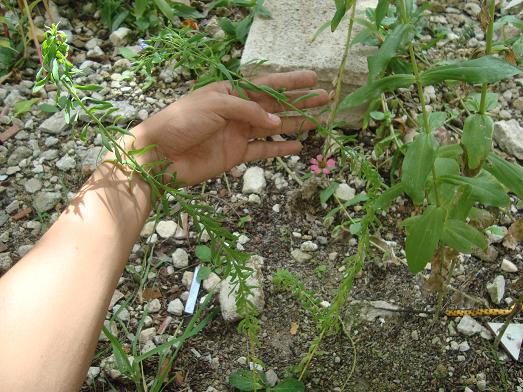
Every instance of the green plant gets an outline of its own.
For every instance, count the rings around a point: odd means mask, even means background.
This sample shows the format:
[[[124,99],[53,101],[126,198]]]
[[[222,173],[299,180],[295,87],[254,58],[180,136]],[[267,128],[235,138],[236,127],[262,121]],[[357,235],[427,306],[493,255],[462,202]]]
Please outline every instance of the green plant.
[[[287,378],[272,387],[268,384],[267,379],[264,372],[256,371],[239,370],[229,375],[229,384],[239,391],[251,392],[250,391],[264,390],[267,392],[303,392],[305,388],[303,383],[293,378]],[[255,374],[254,379],[253,378],[253,373]]]

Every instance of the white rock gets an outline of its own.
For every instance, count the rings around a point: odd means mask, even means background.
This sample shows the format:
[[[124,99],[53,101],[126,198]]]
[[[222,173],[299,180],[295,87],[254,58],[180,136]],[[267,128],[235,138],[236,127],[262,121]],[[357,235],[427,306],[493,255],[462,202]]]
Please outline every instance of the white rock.
[[[191,271],[185,271],[182,277],[182,283],[189,291],[192,283],[194,273]]]
[[[189,264],[189,260],[188,253],[183,249],[178,247],[172,255],[172,259],[173,265],[176,268],[184,268],[188,266]]]
[[[153,339],[156,334],[156,329],[155,327],[151,327],[151,328],[142,329],[140,333],[139,340],[139,342],[143,344],[148,341]]]
[[[243,185],[242,192],[246,194],[251,193],[261,194],[265,190],[266,186],[266,181],[263,169],[259,167],[249,167],[243,176]]]
[[[315,243],[311,241],[305,241],[305,242],[301,244],[300,249],[301,251],[306,252],[313,252],[318,250],[318,245]]]
[[[160,221],[156,227],[156,231],[160,237],[164,238],[165,239],[172,237],[175,233],[178,225],[175,221],[170,220],[168,221]]]
[[[507,259],[503,259],[501,265],[501,270],[505,272],[511,273],[515,273],[518,272],[518,268],[514,263]]]
[[[281,205],[280,204],[276,204],[272,206],[272,210],[276,213],[279,213],[281,209]]]
[[[37,192],[42,189],[42,184],[40,180],[36,178],[30,178],[24,185],[24,187],[27,192],[32,194]]]
[[[56,162],[56,167],[61,170],[64,171],[68,171],[75,168],[76,164],[76,162],[73,158],[68,155],[65,155]]]
[[[63,111],[56,113],[47,119],[40,125],[39,129],[45,133],[59,135],[68,128],[68,126],[65,120],[65,115]]]
[[[470,347],[467,341],[463,341],[463,342],[459,344],[459,351],[464,352],[469,351],[470,349]]]
[[[458,332],[466,336],[471,336],[481,332],[483,328],[476,320],[469,316],[463,316],[457,327]]]
[[[500,148],[513,155],[520,160],[523,159],[523,136],[523,127],[520,126],[517,120],[513,119],[508,121],[499,121],[495,123],[493,138]]]
[[[88,174],[92,173],[96,169],[98,165],[102,160],[103,156],[102,151],[102,147],[96,146],[88,149],[82,157],[81,164],[82,171]]]
[[[262,257],[255,255],[250,258],[247,265],[253,269],[251,276],[247,280],[247,284],[252,287],[251,294],[248,298],[254,305],[259,312],[261,312],[265,305],[264,294],[262,286],[263,278],[261,268],[264,261]],[[232,284],[229,276],[228,278],[223,281],[220,290],[219,298],[222,315],[225,321],[234,322],[242,318],[237,312],[236,299],[236,294],[238,290],[238,287]]]
[[[203,281],[203,288],[208,292],[209,292],[218,287],[221,283],[221,279],[216,273],[212,272],[211,272],[208,277],[204,280]]]
[[[147,303],[145,307],[149,313],[156,313],[160,311],[161,309],[161,303],[158,298],[156,298]]]
[[[126,46],[128,37],[131,32],[131,30],[125,27],[121,27],[111,33],[109,39],[114,46],[117,47]]]
[[[11,260],[10,253],[8,252],[3,252],[5,253],[0,253],[0,272],[5,272],[10,269],[13,263],[12,258]]]
[[[487,290],[493,303],[498,304],[500,304],[503,298],[505,290],[505,280],[503,276],[499,275],[495,277],[493,281],[487,284]]]
[[[498,243],[502,241],[507,234],[508,233],[508,229],[503,226],[493,225],[485,229],[485,232],[488,238],[490,243]]]
[[[291,251],[291,255],[296,261],[301,262],[305,262],[311,259],[313,257],[309,254],[304,252],[299,249],[295,249]]]
[[[355,189],[351,187],[347,184],[345,183],[341,183],[337,188],[335,192],[335,196],[341,200],[346,201],[350,200],[354,198],[356,193]]]
[[[153,234],[155,227],[155,223],[154,221],[150,221],[146,223],[145,224],[141,231],[140,235],[143,237],[148,237],[152,234]]]
[[[178,316],[180,316],[183,314],[184,306],[182,302],[178,297],[174,300],[169,302],[167,311],[171,314]]]
[[[35,197],[33,201],[33,205],[36,210],[41,212],[45,212],[49,211],[54,208],[57,203],[61,200],[61,195],[57,192],[38,192]]]

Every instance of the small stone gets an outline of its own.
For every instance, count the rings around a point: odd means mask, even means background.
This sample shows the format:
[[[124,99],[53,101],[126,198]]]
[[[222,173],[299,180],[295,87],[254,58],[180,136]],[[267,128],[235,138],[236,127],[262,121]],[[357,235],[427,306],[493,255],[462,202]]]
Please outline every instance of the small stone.
[[[21,161],[32,156],[32,150],[29,148],[25,146],[19,146],[11,153],[9,157],[7,162],[9,166],[14,166],[18,165]]]
[[[278,383],[279,379],[275,371],[271,369],[269,369],[265,374],[267,382],[267,384],[271,387],[273,387]]]
[[[170,221],[160,221],[156,227],[156,231],[160,237],[164,238],[165,239],[172,237],[175,233],[177,228],[177,224],[175,221],[170,220]]]
[[[155,223],[154,221],[150,221],[146,223],[145,224],[141,231],[140,235],[143,237],[148,237],[153,234],[155,227]]]
[[[466,352],[470,350],[470,347],[467,341],[463,341],[463,342],[459,344],[459,351],[464,352]]]
[[[300,250],[304,252],[313,252],[318,250],[318,245],[315,243],[311,241],[307,241],[303,243],[302,243],[300,247]]]
[[[351,187],[347,184],[345,183],[341,183],[337,188],[335,192],[335,196],[338,198],[343,201],[347,201],[352,199],[355,197],[355,193],[356,193],[355,189]]]
[[[88,369],[86,380],[86,383],[89,384],[93,383],[96,378],[100,374],[101,370],[100,367],[97,367],[93,366]]]
[[[263,169],[259,167],[249,167],[243,176],[243,185],[242,192],[245,194],[253,193],[257,194],[261,194],[265,190],[266,186],[266,181]]]
[[[146,304],[146,308],[149,313],[156,313],[160,311],[161,309],[161,303],[157,297]]]
[[[61,194],[57,192],[38,192],[35,197],[33,201],[33,205],[36,211],[41,212],[45,212],[49,211],[55,207],[57,203],[61,200]]]
[[[95,60],[98,60],[103,58],[105,54],[103,50],[98,46],[96,46],[93,48],[88,50],[87,55],[86,53],[87,58]]]
[[[184,306],[182,302],[178,297],[174,300],[169,302],[168,307],[167,309],[168,313],[178,316],[180,316],[183,314]]]
[[[272,206],[272,210],[276,213],[279,213],[281,208],[281,205],[280,204],[276,204]]]
[[[32,249],[34,245],[23,245],[18,248],[17,252],[20,257],[23,257]]]
[[[130,321],[130,314],[129,310],[117,304],[118,305],[114,305],[113,310],[113,314],[117,314],[117,318],[122,321]]]
[[[505,280],[503,276],[499,275],[495,277],[493,281],[488,284],[487,285],[487,290],[493,303],[498,304],[500,304],[503,298],[505,290]]]
[[[520,160],[523,159],[523,138],[520,137],[523,133],[523,127],[520,126],[517,120],[513,119],[508,121],[499,121],[495,123],[493,138],[500,148],[513,155]]]
[[[332,305],[327,301],[325,300],[321,302],[320,301],[320,306],[324,308],[328,308]]]
[[[73,158],[68,155],[66,155],[56,162],[56,167],[61,170],[64,171],[68,171],[75,168],[76,166],[76,162]]]
[[[419,340],[419,334],[417,330],[415,330],[411,332],[411,336],[412,340],[416,340],[415,341]]]
[[[97,167],[102,160],[103,155],[101,153],[103,148],[99,146],[95,146],[88,149],[86,153],[82,156],[81,165],[82,171],[87,174],[91,174]]]
[[[291,255],[296,261],[301,262],[305,262],[311,259],[313,257],[309,254],[304,252],[299,249],[293,249],[295,250],[291,251]]]
[[[32,178],[25,182],[24,187],[27,192],[32,194],[37,192],[42,189],[42,184],[40,180],[36,178]]]
[[[211,272],[208,277],[204,280],[203,281],[203,287],[208,293],[216,288],[218,288],[221,283],[221,279],[216,273],[212,272]]]
[[[518,272],[518,268],[514,263],[507,259],[503,259],[501,265],[501,270],[505,272],[511,273],[515,273]]]
[[[194,273],[191,271],[185,271],[182,277],[182,283],[189,291],[192,283]]]
[[[172,259],[173,265],[176,268],[184,268],[188,266],[189,264],[189,260],[188,253],[183,249],[178,247],[172,255]]]
[[[469,2],[465,4],[464,9],[469,15],[475,17],[481,12],[481,8],[477,3]]]
[[[476,320],[471,317],[467,315],[468,316],[463,316],[458,325],[457,326],[457,331],[466,336],[471,336],[481,332],[482,330],[482,326]]]
[[[498,243],[502,241],[508,233],[508,229],[504,226],[492,225],[485,229],[485,233],[486,233],[490,243]]]
[[[476,382],[476,386],[477,386],[479,391],[486,391],[487,389],[487,384],[486,380],[482,379],[484,380],[479,380]]]
[[[128,28],[124,27],[121,27],[111,33],[109,37],[109,39],[114,46],[116,47],[120,47],[125,46],[128,42],[128,37],[131,32],[132,31]]]
[[[55,135],[58,135],[65,131],[68,127],[65,119],[65,115],[63,111],[56,113],[47,119],[41,124],[39,128],[42,132]]]
[[[3,252],[5,253],[0,253],[0,272],[5,272],[10,269],[13,264],[13,262],[10,256],[10,253],[8,252]]]
[[[151,327],[151,328],[142,329],[141,333],[140,331],[139,342],[143,344],[148,341],[152,340],[156,334],[156,329],[155,327]]]

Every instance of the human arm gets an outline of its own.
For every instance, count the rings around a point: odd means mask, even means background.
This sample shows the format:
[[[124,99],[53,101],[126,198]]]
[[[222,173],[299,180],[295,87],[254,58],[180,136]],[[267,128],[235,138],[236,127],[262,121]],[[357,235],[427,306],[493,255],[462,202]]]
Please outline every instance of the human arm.
[[[109,163],[103,163],[97,169],[58,219],[31,251],[0,279],[0,390],[19,391],[63,391],[76,390],[81,386],[95,348],[108,305],[131,250],[151,209],[151,194],[147,184],[135,176],[129,185],[127,173]],[[179,184],[192,185],[219,174],[242,162],[297,153],[301,147],[299,141],[267,142],[253,139],[276,134],[314,128],[302,118],[281,119],[267,114],[283,110],[274,101],[263,96],[251,96],[252,101],[243,100],[228,90],[226,83],[217,83],[190,94],[139,125],[133,131],[135,138],[128,144],[135,148],[156,145],[156,150],[140,158],[144,162],[163,156],[174,163],[169,170],[175,170]],[[298,89],[311,87],[315,82],[315,75],[309,71],[269,76],[256,82],[276,88]],[[300,106],[309,107],[326,104],[327,94],[318,90],[319,96],[301,101]]]

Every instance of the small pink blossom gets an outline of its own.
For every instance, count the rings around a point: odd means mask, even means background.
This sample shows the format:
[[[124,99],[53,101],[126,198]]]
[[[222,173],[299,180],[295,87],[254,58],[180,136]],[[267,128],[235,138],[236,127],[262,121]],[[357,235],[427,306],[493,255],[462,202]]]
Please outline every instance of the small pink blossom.
[[[336,161],[333,159],[326,159],[320,154],[315,157],[317,158],[312,158],[310,161],[311,164],[310,169],[313,173],[318,175],[323,174],[327,175],[331,173],[331,172],[336,166]]]

